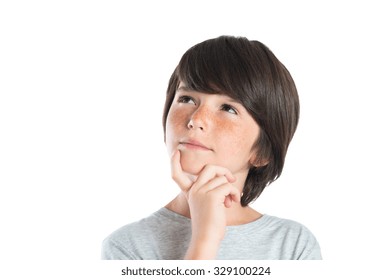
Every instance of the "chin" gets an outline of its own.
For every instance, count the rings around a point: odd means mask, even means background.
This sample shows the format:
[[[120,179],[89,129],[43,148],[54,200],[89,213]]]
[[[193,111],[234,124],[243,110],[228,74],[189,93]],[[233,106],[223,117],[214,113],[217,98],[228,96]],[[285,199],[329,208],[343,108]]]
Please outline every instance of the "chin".
[[[186,155],[181,157],[181,164],[183,171],[189,174],[197,176],[202,170],[206,164],[208,164],[204,159],[204,161],[199,159],[195,157],[187,156]]]

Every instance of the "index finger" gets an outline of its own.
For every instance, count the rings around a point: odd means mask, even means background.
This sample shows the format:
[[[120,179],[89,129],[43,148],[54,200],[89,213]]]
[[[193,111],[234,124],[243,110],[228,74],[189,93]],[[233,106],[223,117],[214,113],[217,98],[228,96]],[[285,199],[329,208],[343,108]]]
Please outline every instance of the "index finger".
[[[216,177],[222,176],[226,177],[229,183],[233,183],[236,179],[234,175],[232,174],[230,170],[224,167],[213,165],[206,165],[202,170],[199,175],[195,183],[195,188],[198,189],[205,185],[207,183],[211,180]]]

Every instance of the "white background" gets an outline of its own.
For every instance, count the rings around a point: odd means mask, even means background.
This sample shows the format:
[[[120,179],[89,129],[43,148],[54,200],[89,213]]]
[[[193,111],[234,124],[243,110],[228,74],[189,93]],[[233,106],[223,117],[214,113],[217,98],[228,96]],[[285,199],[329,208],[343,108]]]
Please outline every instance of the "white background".
[[[14,273],[13,260],[29,260],[26,268],[30,273],[42,270],[42,260],[49,272],[57,262],[78,264],[99,259],[101,241],[118,227],[146,216],[166,204],[177,192],[177,187],[171,182],[168,158],[163,140],[161,117],[167,82],[183,53],[198,42],[224,34],[248,37],[265,43],[286,66],[296,82],[301,101],[301,117],[299,127],[289,150],[284,171],[280,179],[268,187],[254,206],[260,212],[296,220],[306,225],[317,236],[325,260],[354,264],[359,260],[374,265],[374,259],[387,262],[391,250],[390,207],[391,108],[391,10],[384,1],[243,1],[1,1],[0,8],[0,169],[1,261]]]

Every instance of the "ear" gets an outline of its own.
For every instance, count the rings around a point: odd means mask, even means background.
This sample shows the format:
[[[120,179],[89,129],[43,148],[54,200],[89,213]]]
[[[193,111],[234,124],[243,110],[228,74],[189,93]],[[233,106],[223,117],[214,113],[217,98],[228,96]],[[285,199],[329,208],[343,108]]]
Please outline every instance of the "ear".
[[[267,160],[263,160],[259,163],[252,164],[253,167],[258,168],[263,167],[267,165],[268,165],[269,161]]]
[[[253,153],[250,159],[249,163],[251,167],[260,168],[258,167],[263,167],[267,165],[268,165],[269,161],[268,159],[261,159],[257,157],[256,153]]]

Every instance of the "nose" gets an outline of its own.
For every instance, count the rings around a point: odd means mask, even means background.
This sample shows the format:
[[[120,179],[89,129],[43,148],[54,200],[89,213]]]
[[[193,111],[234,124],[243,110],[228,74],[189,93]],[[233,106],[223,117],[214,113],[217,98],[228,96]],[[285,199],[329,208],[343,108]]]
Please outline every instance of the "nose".
[[[188,129],[197,129],[203,131],[207,130],[211,119],[211,114],[208,109],[204,106],[201,107],[197,108],[193,113],[187,125]]]

